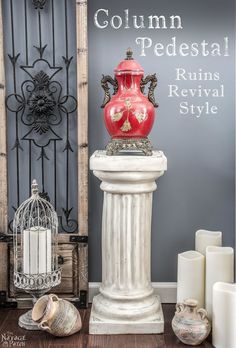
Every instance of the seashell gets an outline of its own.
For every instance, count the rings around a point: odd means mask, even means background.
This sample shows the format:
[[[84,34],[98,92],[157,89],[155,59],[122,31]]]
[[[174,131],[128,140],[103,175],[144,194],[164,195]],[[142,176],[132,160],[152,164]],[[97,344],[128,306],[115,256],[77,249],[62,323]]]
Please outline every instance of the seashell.
[[[40,329],[46,331],[55,336],[59,336],[59,337],[72,335],[80,330],[82,326],[81,318],[79,312],[75,306],[71,303],[63,299],[59,299],[54,293],[49,295],[45,295],[38,299],[33,308],[32,313],[32,319],[38,323]]]

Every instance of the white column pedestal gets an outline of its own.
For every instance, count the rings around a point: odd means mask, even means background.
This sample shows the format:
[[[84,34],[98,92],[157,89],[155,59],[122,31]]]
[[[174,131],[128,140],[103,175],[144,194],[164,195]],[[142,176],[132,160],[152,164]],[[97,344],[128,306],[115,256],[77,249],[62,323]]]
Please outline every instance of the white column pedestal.
[[[102,182],[100,187],[104,192],[102,227],[102,284],[100,288],[100,294],[94,297],[90,319],[89,334],[116,334],[139,333],[162,333],[164,329],[164,320],[160,300],[154,293],[151,283],[151,263],[151,227],[152,205],[152,194],[156,187],[155,180],[162,175],[167,168],[167,160],[162,152],[154,151],[152,156],[106,156],[105,151],[95,151],[90,160],[90,168],[93,172]]]

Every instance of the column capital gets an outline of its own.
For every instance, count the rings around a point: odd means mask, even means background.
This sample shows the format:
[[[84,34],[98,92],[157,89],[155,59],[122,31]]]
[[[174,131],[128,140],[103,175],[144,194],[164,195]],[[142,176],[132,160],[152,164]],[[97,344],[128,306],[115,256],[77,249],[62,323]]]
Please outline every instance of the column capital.
[[[105,150],[96,150],[90,158],[90,169],[98,171],[119,172],[163,172],[167,170],[167,159],[163,152],[155,150],[152,156],[136,155],[127,155],[107,156]]]
[[[167,159],[162,151],[154,151],[152,156],[129,155],[107,156],[105,151],[98,150],[94,152],[90,159],[90,169],[93,170],[93,174],[102,181],[101,188],[104,191],[114,193],[140,193],[151,192],[156,189],[156,185],[155,180],[161,176],[167,168]]]

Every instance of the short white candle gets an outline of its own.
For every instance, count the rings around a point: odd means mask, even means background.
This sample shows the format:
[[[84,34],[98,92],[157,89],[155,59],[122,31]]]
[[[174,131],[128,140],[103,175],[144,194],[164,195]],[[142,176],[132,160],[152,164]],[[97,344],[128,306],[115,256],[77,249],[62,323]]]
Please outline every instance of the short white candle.
[[[27,274],[35,274],[42,273],[51,272],[51,230],[36,226],[26,230],[24,230],[23,235],[23,272]]]
[[[190,298],[198,301],[199,307],[204,307],[204,296],[205,274],[205,260],[204,256],[200,253],[196,251],[187,251],[178,255],[178,262],[177,297],[177,302],[181,303],[185,300]]]
[[[195,238],[195,250],[203,254],[204,255],[206,255],[206,248],[209,246],[222,246],[222,232],[218,231],[213,231],[205,230],[201,229],[201,230],[196,231]]]
[[[233,248],[229,247],[224,247],[208,246],[206,250],[206,278],[205,307],[208,313],[210,321],[212,317],[212,304],[213,286],[215,283],[220,281],[225,282],[234,283],[234,252]]]

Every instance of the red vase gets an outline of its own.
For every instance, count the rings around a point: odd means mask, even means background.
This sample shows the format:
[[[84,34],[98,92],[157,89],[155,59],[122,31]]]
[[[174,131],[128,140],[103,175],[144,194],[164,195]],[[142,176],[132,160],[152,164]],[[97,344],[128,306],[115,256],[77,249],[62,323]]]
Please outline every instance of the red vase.
[[[128,49],[126,59],[120,62],[115,71],[115,77],[114,79],[108,75],[102,77],[102,86],[105,92],[105,97],[102,107],[104,107],[104,119],[106,127],[113,140],[118,139],[132,139],[134,140],[146,138],[150,132],[154,123],[155,111],[154,107],[158,106],[155,101],[154,94],[154,90],[157,84],[157,80],[156,75],[149,75],[145,78],[143,78],[144,70],[137,61],[132,58],[132,51]],[[110,97],[108,82],[112,84],[114,88],[114,93],[112,97]],[[145,86],[150,81],[149,91],[147,97],[143,94]]]

